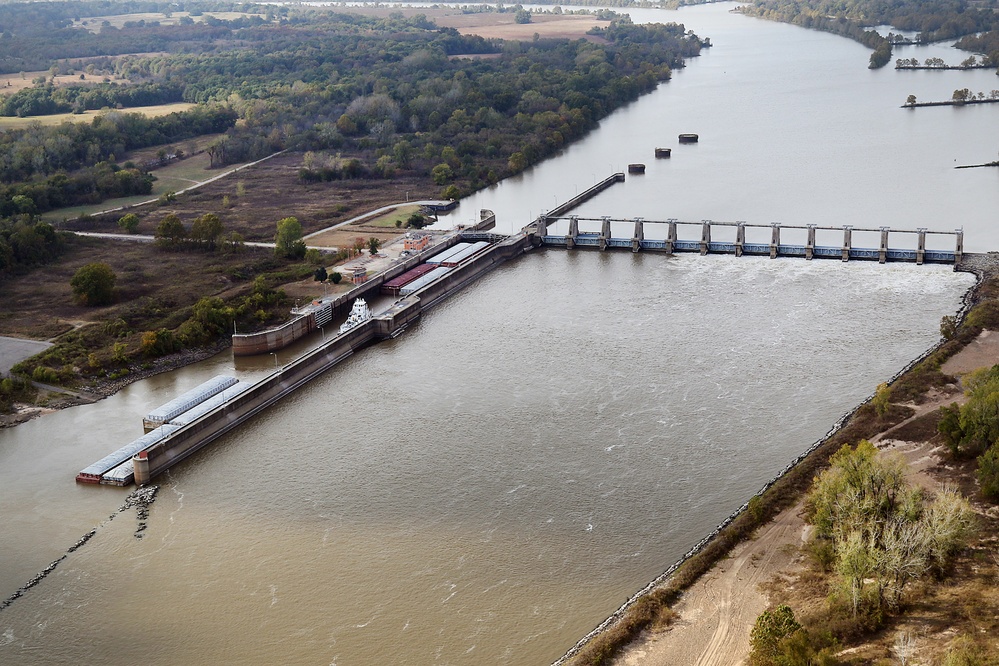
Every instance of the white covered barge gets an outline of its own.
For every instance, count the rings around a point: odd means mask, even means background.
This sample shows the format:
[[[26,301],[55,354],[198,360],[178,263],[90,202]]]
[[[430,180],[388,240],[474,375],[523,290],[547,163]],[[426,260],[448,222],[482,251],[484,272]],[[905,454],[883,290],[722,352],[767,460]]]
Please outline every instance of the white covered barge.
[[[237,383],[237,379],[233,377],[224,375],[218,375],[168,402],[148,414],[143,420],[143,426],[147,432],[171,420]]]

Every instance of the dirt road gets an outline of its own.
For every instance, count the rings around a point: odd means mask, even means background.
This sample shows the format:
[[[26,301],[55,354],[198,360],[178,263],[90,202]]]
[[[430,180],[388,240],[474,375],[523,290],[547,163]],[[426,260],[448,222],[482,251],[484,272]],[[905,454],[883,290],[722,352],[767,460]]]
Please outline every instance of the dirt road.
[[[730,558],[723,561],[686,593],[675,608],[682,618],[666,632],[646,638],[627,650],[612,663],[621,666],[674,666],[685,664],[704,666],[711,664],[740,664],[749,650],[749,633],[757,617],[767,606],[767,597],[758,587],[779,571],[793,567],[806,529],[799,505],[780,514],[777,519],[761,528],[754,539],[737,546]]]

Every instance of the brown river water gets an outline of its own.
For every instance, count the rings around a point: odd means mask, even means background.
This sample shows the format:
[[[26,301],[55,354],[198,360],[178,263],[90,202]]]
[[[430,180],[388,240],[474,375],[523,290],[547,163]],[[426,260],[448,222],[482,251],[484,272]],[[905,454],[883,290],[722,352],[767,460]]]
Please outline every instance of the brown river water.
[[[0,664],[548,664],[673,562],[882,382],[937,341],[940,317],[955,312],[972,278],[942,267],[716,257],[640,255],[548,250],[510,262],[431,311],[401,337],[365,350],[157,480],[161,487],[142,533],[134,509],[117,514],[127,490],[75,485],[75,472],[140,434],[143,414],[217,373],[262,378],[274,364],[274,357],[234,361],[230,354],[131,385],[109,400],[52,414],[0,434],[0,599],[5,599],[96,527],[94,538],[65,558],[51,574],[0,613]],[[586,204],[590,213],[789,222],[794,211],[822,211],[807,222],[873,224],[891,213],[891,225],[951,229],[966,221],[970,247],[992,244],[983,211],[996,211],[994,174],[969,172],[958,187],[950,165],[897,161],[894,172],[869,171],[885,149],[909,155],[925,120],[882,104],[864,120],[889,134],[850,168],[825,148],[860,128],[851,106],[842,123],[813,122],[817,144],[808,149],[797,124],[768,150],[786,158],[760,162],[757,129],[778,118],[805,117],[832,93],[866,104],[892,72],[868,73],[865,50],[845,39],[730,15],[722,5],[646,15],[683,22],[716,45],[674,80],[607,120],[587,139],[532,172],[476,196],[457,213],[493,207],[508,230],[630,161],[638,121],[671,119],[669,133],[717,128],[721,148],[704,139],[686,164],[675,157]],[[971,161],[972,143],[989,144],[979,108],[936,117],[947,158]]]

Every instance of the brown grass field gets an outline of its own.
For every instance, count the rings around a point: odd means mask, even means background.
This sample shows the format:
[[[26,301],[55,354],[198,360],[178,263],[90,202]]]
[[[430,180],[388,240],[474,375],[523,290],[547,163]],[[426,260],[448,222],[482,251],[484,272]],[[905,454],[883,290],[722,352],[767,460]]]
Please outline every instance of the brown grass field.
[[[196,251],[164,251],[151,243],[85,238],[78,238],[60,261],[34,270],[28,274],[0,281],[0,301],[5,304],[0,319],[0,334],[46,340],[68,330],[79,323],[113,318],[142,299],[150,299],[160,311],[165,324],[173,313],[191,305],[201,296],[237,294],[250,289],[251,280],[234,277],[243,273],[247,274],[256,266],[273,260],[271,250],[247,248],[244,253],[225,256]],[[95,261],[106,262],[118,276],[116,287],[119,301],[114,305],[100,308],[83,307],[73,301],[69,280],[82,265]]]
[[[0,130],[23,128],[37,122],[45,126],[59,125],[63,122],[89,122],[105,111],[101,110],[91,110],[80,114],[71,113],[24,117],[0,117]],[[121,112],[132,113],[140,113],[152,117],[167,115],[172,113],[186,110],[196,105],[189,103],[179,102],[170,104],[122,109]]]
[[[534,14],[530,24],[516,24],[513,13],[485,13],[483,14],[451,15],[439,18],[430,17],[443,27],[451,27],[457,29],[460,33],[478,35],[486,39],[493,38],[521,41],[533,41],[535,33],[541,38],[584,39],[599,43],[606,42],[602,38],[586,34],[588,30],[600,26],[605,26],[609,23],[590,16]]]
[[[588,15],[553,14],[535,13],[530,24],[517,24],[513,13],[499,13],[495,12],[463,14],[458,8],[395,7],[365,7],[333,8],[333,10],[378,17],[386,17],[393,13],[401,13],[407,17],[422,14],[442,27],[456,28],[460,33],[478,35],[484,38],[498,38],[520,41],[533,41],[535,33],[541,38],[584,39],[598,43],[606,43],[602,38],[585,34],[594,27],[605,26],[610,23]]]
[[[307,234],[384,206],[414,200],[437,198],[440,189],[427,178],[403,173],[392,179],[363,179],[317,183],[302,183],[297,176],[302,164],[302,154],[286,153],[186,194],[179,195],[177,201],[164,205],[155,204],[132,209],[141,219],[138,234],[151,234],[166,214],[175,213],[189,226],[196,217],[206,213],[215,213],[221,218],[227,230],[239,231],[248,241],[273,241],[277,220],[290,216],[296,217]],[[87,230],[118,231],[116,221],[121,214],[113,213],[87,225]],[[203,180],[218,174],[215,170],[203,172],[195,171]],[[393,234],[397,232],[380,228],[373,230]],[[80,228],[71,221],[66,228]],[[182,165],[197,158],[191,158],[178,163]],[[229,200],[229,208],[224,207],[226,195]],[[153,172],[159,177],[164,170]],[[67,216],[61,213],[57,219]]]
[[[5,96],[34,86],[33,79],[43,76],[57,86],[85,83],[93,83],[102,81],[105,75],[104,73],[89,75],[84,73],[85,79],[80,80],[80,73],[59,75],[53,78],[48,70],[40,71],[6,74],[0,74],[0,96]],[[127,79],[109,75],[109,79],[117,83],[129,83]],[[84,63],[87,59],[81,59],[80,63]]]
[[[74,27],[83,27],[94,33],[99,33],[105,20],[113,27],[120,29],[127,22],[131,21],[136,22],[144,19],[147,23],[157,22],[163,25],[177,25],[181,17],[191,16],[188,12],[175,12],[168,14],[151,12],[149,13],[139,13],[120,15],[111,15],[96,17],[89,17],[74,22]],[[247,16],[264,16],[259,14],[251,14],[240,12],[204,12],[205,16],[211,16],[220,20],[231,20]],[[203,22],[203,17],[192,17],[195,22]]]

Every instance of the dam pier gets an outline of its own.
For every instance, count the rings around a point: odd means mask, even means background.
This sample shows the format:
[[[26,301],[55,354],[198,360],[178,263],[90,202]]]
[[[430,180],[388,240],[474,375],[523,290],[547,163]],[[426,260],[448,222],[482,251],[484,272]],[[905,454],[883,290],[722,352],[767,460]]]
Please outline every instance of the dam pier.
[[[850,226],[834,227],[814,225],[753,224],[744,222],[720,222],[705,220],[698,222],[684,222],[676,219],[660,220],[647,220],[643,218],[621,219],[609,217],[587,218],[576,216],[553,216],[549,214],[540,217],[525,229],[532,235],[539,246],[564,248],[623,249],[634,252],[651,251],[670,255],[678,253],[727,254],[737,256],[795,257],[810,260],[815,258],[888,262],[898,262],[959,264],[963,256],[963,230],[947,231],[929,231],[924,228],[913,230],[898,230],[887,227],[867,228]],[[880,244],[876,247],[858,247],[853,245],[853,235],[856,231],[880,235]],[[816,243],[817,232],[842,233],[842,245],[820,245]],[[927,246],[927,237],[953,237],[953,250],[933,249]],[[806,241],[802,245],[782,241],[782,231],[804,231]],[[747,230],[769,230],[770,242],[746,242]],[[893,247],[889,240],[900,237],[915,238],[915,247]],[[648,225],[666,229],[661,239],[645,238]],[[549,233],[549,228],[559,222],[568,222],[568,233],[558,235]],[[633,228],[631,236],[614,236],[613,229],[623,226]],[[733,240],[714,240],[720,231],[726,233]],[[685,238],[680,232],[694,228],[695,232]]]

